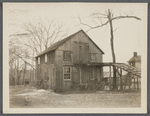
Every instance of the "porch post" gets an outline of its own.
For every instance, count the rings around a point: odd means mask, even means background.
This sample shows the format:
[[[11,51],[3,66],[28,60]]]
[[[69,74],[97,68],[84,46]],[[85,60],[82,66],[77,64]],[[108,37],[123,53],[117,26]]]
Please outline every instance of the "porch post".
[[[82,77],[81,67],[79,67],[80,79],[80,84],[82,84],[82,78],[81,75]]]
[[[134,90],[135,88],[135,78],[133,74],[134,82]]]
[[[139,90],[138,78],[138,75],[137,78],[137,90]]]
[[[109,87],[111,91],[111,64],[109,67],[110,72],[109,75]]]
[[[121,85],[120,89],[123,90],[122,78],[122,69],[120,68],[121,80]]]
[[[128,87],[129,85],[129,89],[130,91],[131,80],[130,76],[131,78],[131,73],[129,73],[129,81],[128,85],[129,83]]]

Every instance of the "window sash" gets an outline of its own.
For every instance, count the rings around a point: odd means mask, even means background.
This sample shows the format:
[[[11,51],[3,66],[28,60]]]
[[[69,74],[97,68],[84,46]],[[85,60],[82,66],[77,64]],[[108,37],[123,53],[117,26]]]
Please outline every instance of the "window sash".
[[[71,67],[63,67],[63,79],[66,80],[71,80]]]

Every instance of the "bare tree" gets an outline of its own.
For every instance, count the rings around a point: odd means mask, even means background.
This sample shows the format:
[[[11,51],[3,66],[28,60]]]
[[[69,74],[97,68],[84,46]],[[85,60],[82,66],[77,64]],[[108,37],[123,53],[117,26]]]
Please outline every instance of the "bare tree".
[[[111,49],[113,61],[113,63],[116,63],[116,59],[114,49],[114,37],[113,32],[116,30],[113,30],[113,23],[111,23],[115,20],[126,18],[133,18],[138,20],[142,20],[141,19],[135,16],[130,16],[126,14],[127,15],[123,16],[120,14],[120,16],[115,16],[114,18],[114,15],[112,11],[111,12],[109,8],[107,12],[106,10],[104,14],[100,13],[92,13],[90,16],[97,18],[101,23],[102,24],[97,24],[96,22],[96,26],[92,26],[88,24],[82,22],[81,18],[79,17],[78,16],[80,23],[81,24],[85,26],[89,27],[89,30],[87,30],[87,32],[91,30],[94,29],[102,27],[108,24],[110,24],[110,33],[111,37],[110,39]],[[114,76],[113,83],[113,89],[115,90],[117,89],[116,80],[116,68],[117,67],[113,66],[113,78]],[[107,19],[107,22],[106,20],[104,24],[102,21],[102,19]]]
[[[9,69],[10,78],[11,80],[11,77],[15,79],[15,85],[20,83],[19,82],[21,76],[22,70],[24,66],[23,64],[22,66],[22,62],[25,62],[25,64],[33,68],[34,70],[34,67],[31,63],[27,62],[27,58],[29,57],[29,53],[28,53],[27,49],[24,49],[18,46],[11,44],[10,43],[9,54],[9,61],[10,71]]]
[[[37,55],[50,46],[55,42],[60,40],[63,37],[67,35],[63,30],[63,26],[61,25],[57,25],[52,21],[48,22],[48,21],[45,23],[41,21],[43,20],[40,20],[40,21],[34,24],[35,23],[25,23],[23,28],[24,32],[25,33],[22,33],[10,35],[10,37],[16,37],[14,38],[18,37],[16,42],[19,44],[23,45],[28,48],[29,48],[35,52],[36,54]]]
[[[35,62],[34,55],[37,55],[50,46],[55,42],[60,40],[63,37],[67,35],[63,30],[63,26],[61,25],[55,24],[54,21],[48,21],[42,22],[44,21],[40,20],[36,23],[24,23],[23,30],[23,32],[11,35],[10,36],[10,46],[16,46],[19,48],[21,48],[21,53],[20,53],[17,51],[12,49],[11,52],[14,56],[16,56],[23,61],[24,67],[23,66],[24,74],[26,71],[26,67],[29,66],[35,71],[34,60]],[[10,62],[13,61],[13,58],[11,58]],[[31,61],[26,61],[29,60]],[[35,76],[35,74],[33,75]],[[35,79],[35,77],[33,78]]]

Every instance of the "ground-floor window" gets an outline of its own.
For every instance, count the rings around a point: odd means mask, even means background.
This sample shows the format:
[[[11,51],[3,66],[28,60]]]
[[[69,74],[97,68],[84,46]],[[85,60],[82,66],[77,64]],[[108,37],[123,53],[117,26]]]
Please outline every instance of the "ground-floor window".
[[[71,67],[63,67],[63,79],[66,80],[71,80]]]
[[[96,78],[96,69],[94,68],[92,68],[91,71],[90,79],[93,80]]]

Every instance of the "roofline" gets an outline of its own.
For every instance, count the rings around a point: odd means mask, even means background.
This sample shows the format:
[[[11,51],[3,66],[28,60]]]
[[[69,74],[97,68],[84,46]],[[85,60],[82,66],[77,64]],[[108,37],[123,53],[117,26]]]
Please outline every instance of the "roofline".
[[[36,58],[45,54],[49,52],[55,51],[57,48],[56,49],[49,51],[46,52],[42,54],[40,54],[34,57],[35,58]],[[44,50],[43,52],[47,50],[48,49]]]
[[[78,33],[82,31],[92,42],[102,53],[103,54],[105,54],[96,44],[85,32],[81,29],[81,30],[65,38],[64,39],[68,38],[77,34]],[[61,43],[60,45],[53,50],[48,51],[42,54],[40,54],[34,57],[36,58],[40,56],[42,56],[42,55],[55,50],[60,46],[65,43]],[[66,42],[71,39],[71,38],[66,41]],[[48,49],[44,50],[43,52],[47,50]],[[62,40],[63,40],[63,39],[62,38]],[[60,39],[60,41],[61,41],[61,40]],[[58,40],[58,42],[59,42],[59,41]],[[56,43],[57,43],[57,42],[56,41]],[[55,43],[54,42],[54,44],[55,44]]]
[[[91,43],[94,43],[97,48],[103,53],[101,54],[105,54],[97,45],[85,32],[81,29],[82,32],[86,34],[85,35],[93,42]]]
[[[128,63],[133,61],[133,59],[131,58],[135,58],[139,57],[141,58],[141,55],[138,55],[135,57],[134,56],[132,57],[126,62],[128,62]],[[140,61],[135,61],[138,62],[142,62]],[[131,61],[131,59],[132,59],[132,60]]]
[[[40,54],[36,56],[35,58],[47,53],[56,50],[60,46],[65,43],[61,43],[58,47],[55,48],[55,49],[48,51],[42,54]],[[80,32],[81,30],[76,32],[63,39],[62,40],[69,38],[70,37],[75,35]],[[46,51],[47,49],[41,52],[43,52]],[[72,38],[68,39],[66,42]],[[55,42],[54,44],[60,41]],[[52,47],[50,46],[50,47]],[[61,41],[61,40],[60,40]]]

